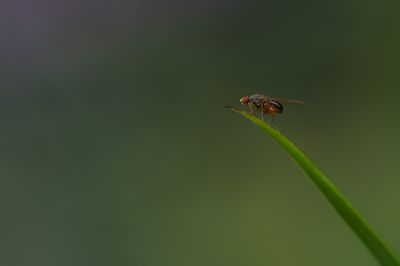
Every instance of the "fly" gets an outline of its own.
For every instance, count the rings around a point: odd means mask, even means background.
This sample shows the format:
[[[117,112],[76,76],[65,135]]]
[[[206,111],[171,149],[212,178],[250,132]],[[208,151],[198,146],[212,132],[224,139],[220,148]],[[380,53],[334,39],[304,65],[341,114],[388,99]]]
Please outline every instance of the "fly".
[[[306,103],[299,101],[280,98],[275,98],[266,96],[259,94],[255,94],[249,97],[247,96],[240,99],[240,101],[245,107],[249,107],[251,111],[247,114],[252,114],[260,110],[262,117],[263,122],[264,120],[264,115],[266,115],[270,126],[270,121],[268,117],[268,114],[272,116],[274,125],[278,132],[279,131],[274,121],[276,113],[283,113],[283,108],[282,104],[304,105]],[[253,111],[252,106],[254,109]]]

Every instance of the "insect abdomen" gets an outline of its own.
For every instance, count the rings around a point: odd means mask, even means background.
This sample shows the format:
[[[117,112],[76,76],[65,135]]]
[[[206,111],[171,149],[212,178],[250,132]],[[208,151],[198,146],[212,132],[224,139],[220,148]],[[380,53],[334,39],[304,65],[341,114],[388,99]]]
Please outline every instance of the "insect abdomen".
[[[283,111],[283,106],[279,103],[275,101],[269,100],[269,102],[268,100],[269,104],[273,106],[277,114],[278,113],[282,113]]]

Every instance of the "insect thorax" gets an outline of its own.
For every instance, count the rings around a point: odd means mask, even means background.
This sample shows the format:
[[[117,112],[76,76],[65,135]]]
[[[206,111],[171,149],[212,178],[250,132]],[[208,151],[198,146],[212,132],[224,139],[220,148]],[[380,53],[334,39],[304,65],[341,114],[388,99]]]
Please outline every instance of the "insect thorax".
[[[261,105],[263,99],[260,96],[262,95],[259,95],[255,94],[257,95],[253,95],[249,98],[249,102],[255,106],[259,109],[260,109]]]

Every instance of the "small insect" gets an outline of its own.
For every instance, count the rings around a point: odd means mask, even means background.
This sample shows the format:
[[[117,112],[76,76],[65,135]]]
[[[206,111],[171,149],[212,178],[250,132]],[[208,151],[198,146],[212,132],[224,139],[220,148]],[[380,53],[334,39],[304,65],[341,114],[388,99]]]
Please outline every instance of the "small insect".
[[[306,103],[299,101],[295,100],[291,100],[280,98],[275,98],[262,95],[258,94],[255,94],[249,97],[247,96],[240,99],[240,102],[246,107],[250,107],[250,113],[247,114],[252,114],[258,111],[260,111],[262,115],[262,119],[264,122],[264,115],[266,115],[270,126],[270,121],[267,114],[270,114],[273,118],[273,122],[278,132],[279,131],[274,121],[276,113],[283,113],[283,108],[282,104],[288,104],[303,105]],[[256,110],[252,111],[252,106]]]

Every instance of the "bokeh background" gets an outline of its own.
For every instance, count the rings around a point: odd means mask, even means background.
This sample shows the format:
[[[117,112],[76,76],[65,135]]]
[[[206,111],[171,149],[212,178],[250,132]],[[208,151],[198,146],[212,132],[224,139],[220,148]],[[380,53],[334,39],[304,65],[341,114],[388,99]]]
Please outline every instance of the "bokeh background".
[[[280,265],[377,265],[375,259],[281,148],[261,130],[245,118],[223,107],[229,105],[242,108],[238,98],[257,93],[305,101],[307,106],[285,106],[285,111],[276,120],[281,132],[304,152],[347,197],[384,238],[396,253],[400,255],[400,127],[399,123],[400,71],[400,2],[396,1],[200,1],[89,1],[3,1],[0,5],[0,161],[0,200],[1,216],[0,261],[2,265]]]

